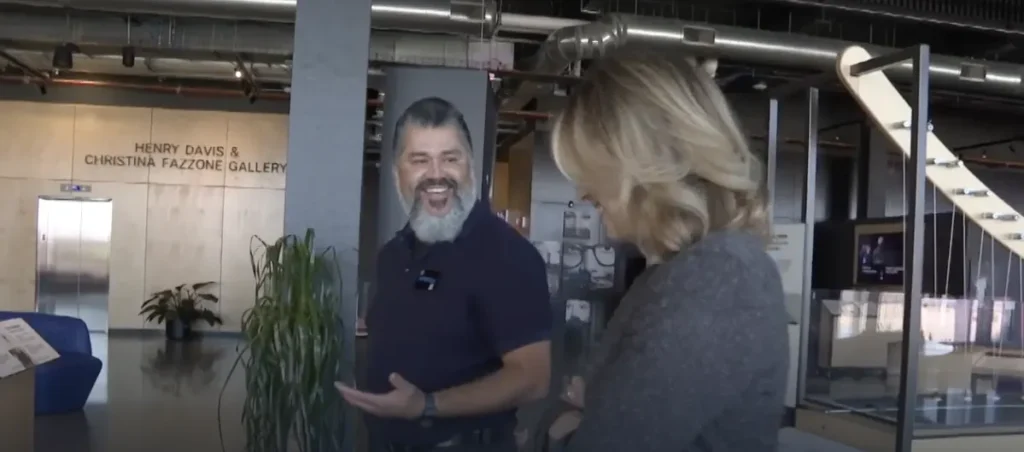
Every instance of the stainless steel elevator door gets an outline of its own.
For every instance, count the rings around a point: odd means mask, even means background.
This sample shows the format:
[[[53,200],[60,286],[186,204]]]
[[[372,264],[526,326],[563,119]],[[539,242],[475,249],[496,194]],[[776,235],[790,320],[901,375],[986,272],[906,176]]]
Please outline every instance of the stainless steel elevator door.
[[[109,261],[112,218],[112,202],[108,199],[40,197],[38,203],[37,244],[37,310],[41,312],[81,318],[92,332],[106,332],[108,328]]]

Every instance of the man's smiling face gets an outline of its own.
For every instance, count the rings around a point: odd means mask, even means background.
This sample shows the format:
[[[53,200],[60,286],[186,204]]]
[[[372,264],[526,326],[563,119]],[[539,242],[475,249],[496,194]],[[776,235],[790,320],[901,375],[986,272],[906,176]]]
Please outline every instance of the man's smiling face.
[[[398,173],[402,195],[408,205],[419,206],[420,212],[410,212],[411,216],[422,213],[437,217],[443,217],[451,212],[456,203],[460,188],[468,186],[470,177],[470,159],[469,152],[461,135],[456,127],[450,126],[432,128],[409,124],[406,129],[401,146],[402,151],[398,164]]]
[[[400,194],[409,212],[411,226],[421,240],[428,243],[453,240],[461,229],[463,222],[476,199],[471,166],[471,151],[466,140],[456,126],[427,127],[408,123],[403,134],[395,170]]]

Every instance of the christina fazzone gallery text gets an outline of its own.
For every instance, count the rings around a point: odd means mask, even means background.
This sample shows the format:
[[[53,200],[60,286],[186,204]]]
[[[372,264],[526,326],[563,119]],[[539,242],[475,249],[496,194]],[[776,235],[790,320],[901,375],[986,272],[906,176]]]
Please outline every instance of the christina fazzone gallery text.
[[[135,143],[134,155],[88,154],[84,156],[84,164],[92,166],[154,168],[176,169],[186,171],[202,171],[221,172],[225,170],[238,173],[253,173],[284,174],[287,163],[267,161],[240,160],[241,154],[238,147],[194,145],[184,145],[168,143]],[[226,156],[229,160],[225,161]]]

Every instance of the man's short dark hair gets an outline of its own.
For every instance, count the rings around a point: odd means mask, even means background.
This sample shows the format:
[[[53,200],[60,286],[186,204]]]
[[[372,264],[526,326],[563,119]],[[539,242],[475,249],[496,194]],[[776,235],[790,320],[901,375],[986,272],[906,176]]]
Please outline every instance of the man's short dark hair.
[[[393,146],[401,152],[403,135],[407,125],[413,125],[425,128],[455,127],[461,134],[468,153],[472,154],[472,138],[467,124],[462,113],[450,101],[437,97],[428,97],[416,101],[409,106],[397,120],[393,139]]]

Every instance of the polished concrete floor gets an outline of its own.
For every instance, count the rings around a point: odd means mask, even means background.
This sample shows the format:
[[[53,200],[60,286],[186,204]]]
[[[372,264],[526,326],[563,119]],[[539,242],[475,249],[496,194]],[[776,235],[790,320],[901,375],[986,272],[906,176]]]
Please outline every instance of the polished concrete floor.
[[[237,355],[238,339],[223,337],[209,337],[194,343],[168,343],[159,334],[149,335],[131,333],[113,335],[93,334],[94,355],[104,360],[104,368],[82,414],[38,417],[36,425],[36,452],[98,452],[145,451],[164,452],[188,450],[213,452],[222,450],[218,425],[223,427],[225,452],[243,451],[244,439],[240,418],[244,395],[244,383],[240,370],[227,382],[228,373]],[[222,387],[224,392],[219,416],[218,402]]]
[[[240,418],[245,396],[243,376],[240,367],[228,381],[228,375],[238,355],[239,339],[215,335],[193,343],[169,343],[159,334],[121,333],[110,335],[93,334],[94,354],[104,361],[104,368],[83,412],[70,415],[38,417],[36,427],[36,452],[176,452],[187,450],[202,452],[243,452],[245,440]],[[837,447],[821,449],[822,439],[799,432],[788,430],[781,433],[782,451],[842,450]],[[833,382],[832,395],[836,397],[885,393],[884,388],[869,382]],[[362,450],[363,439],[357,437],[357,450]],[[357,356],[361,354],[363,342],[357,342]]]
[[[150,333],[136,332],[118,332],[111,335],[92,333],[94,355],[103,360],[105,365],[82,413],[38,417],[36,425],[36,452],[113,452],[146,450],[155,452],[191,450],[203,452],[240,452],[244,450],[245,437],[240,418],[245,396],[243,369],[239,366],[228,381],[228,375],[238,355],[240,339],[229,336],[212,336],[190,343],[167,342],[158,331]],[[365,439],[360,428],[356,438],[356,450],[365,450]],[[365,341],[357,341],[357,363],[364,352]],[[532,423],[537,409],[527,410]]]

